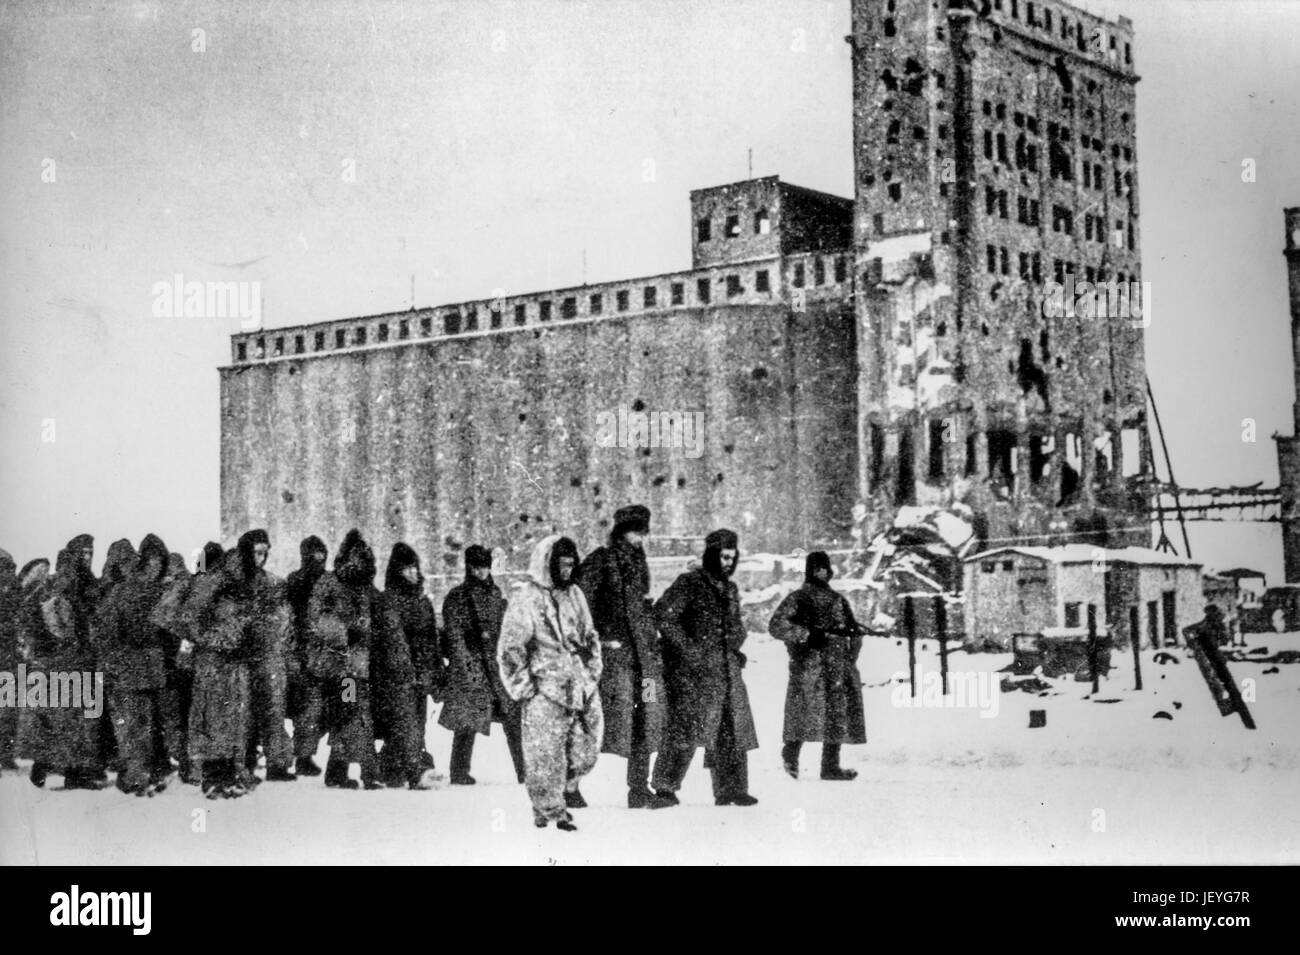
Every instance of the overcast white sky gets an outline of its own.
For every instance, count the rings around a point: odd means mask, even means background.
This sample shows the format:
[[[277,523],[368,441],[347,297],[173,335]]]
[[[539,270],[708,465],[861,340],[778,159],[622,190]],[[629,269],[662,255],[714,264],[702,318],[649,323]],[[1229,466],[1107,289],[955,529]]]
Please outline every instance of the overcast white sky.
[[[217,367],[228,359],[227,322],[151,317],[152,285],[168,280],[260,280],[271,326],[406,308],[413,273],[419,305],[580,283],[602,281],[689,266],[688,190],[745,177],[747,148],[754,148],[754,172],[847,196],[852,194],[848,0],[377,2],[277,0],[267,3],[123,3],[7,3],[0,13],[0,544],[22,562],[85,530],[99,537],[97,565],[110,539],[159,531],[173,549],[187,551],[219,532]],[[1185,486],[1277,481],[1273,431],[1290,432],[1292,391],[1281,208],[1300,204],[1300,2],[1089,0],[1087,10],[1134,19],[1139,73],[1138,148],[1144,271],[1155,292],[1147,355],[1178,478]],[[1212,564],[1281,569],[1277,527],[1193,527],[1194,555]],[[1242,442],[1242,419],[1254,418],[1258,441]],[[1241,163],[1256,160],[1257,182],[1241,182]],[[343,182],[344,160],[355,161],[356,182]],[[55,420],[55,442],[42,441],[45,420]],[[206,51],[194,52],[194,29],[202,29]],[[41,181],[52,158],[56,181]]]

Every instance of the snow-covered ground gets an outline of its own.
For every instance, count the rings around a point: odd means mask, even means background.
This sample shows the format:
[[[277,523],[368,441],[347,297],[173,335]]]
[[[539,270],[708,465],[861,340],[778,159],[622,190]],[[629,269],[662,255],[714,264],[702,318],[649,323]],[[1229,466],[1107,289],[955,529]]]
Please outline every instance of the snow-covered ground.
[[[869,743],[845,749],[844,763],[861,773],[852,783],[818,781],[819,745],[805,745],[802,779],[793,781],[781,771],[779,754],[786,667],[785,648],[765,635],[752,636],[746,675],[762,748],[751,754],[751,790],[762,801],[754,808],[715,808],[698,755],[675,809],[652,812],[625,809],[624,761],[604,756],[582,788],[592,807],[577,812],[578,833],[534,829],[525,791],[514,783],[504,740],[498,733],[477,743],[473,770],[480,784],[430,792],[326,790],[320,779],[265,785],[240,800],[211,802],[179,782],[151,800],[104,792],[57,792],[57,776],[38,791],[23,774],[0,777],[0,861],[7,864],[508,863],[1189,863],[1300,863],[1300,664],[1230,663],[1238,682],[1253,678],[1255,731],[1246,730],[1237,716],[1220,717],[1194,662],[1175,649],[1176,663],[1156,664],[1153,651],[1143,652],[1144,692],[1133,692],[1132,658],[1121,652],[1096,701],[1087,698],[1091,684],[1056,679],[1045,697],[1019,691],[972,697],[968,706],[897,706],[906,693],[888,681],[907,666],[905,646],[890,639],[868,640],[862,656]],[[970,679],[972,688],[999,686],[1011,656],[955,654],[950,657],[953,672],[984,672]],[[444,772],[451,736],[430,720],[428,743]],[[1300,634],[1251,636],[1252,646],[1300,650]],[[929,642],[918,656],[923,675],[938,672],[937,647]],[[1030,709],[1045,710],[1046,727],[1028,729]]]

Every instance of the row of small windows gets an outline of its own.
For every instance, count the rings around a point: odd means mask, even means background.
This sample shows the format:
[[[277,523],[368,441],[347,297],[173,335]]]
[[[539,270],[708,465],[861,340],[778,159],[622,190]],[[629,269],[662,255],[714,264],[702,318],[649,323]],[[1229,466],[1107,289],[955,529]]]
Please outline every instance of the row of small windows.
[[[1046,127],[1049,140],[1061,143],[1062,147],[1072,139],[1072,131],[1070,127],[1050,121]],[[1030,134],[1037,135],[1039,126],[1037,118],[1017,111],[1013,114],[1016,128],[1027,129]],[[1090,149],[1103,154],[1105,149],[1102,140],[1083,131],[1080,136],[1080,146],[1085,150]],[[1000,120],[1005,119],[1005,104],[994,104],[986,99],[983,103],[983,115]],[[1117,160],[1122,156],[1127,163],[1132,161],[1131,147],[1113,143],[1111,150],[1113,158]],[[992,158],[993,132],[986,129],[984,134],[986,158]],[[1005,162],[1005,135],[999,132],[996,137],[999,144],[999,158]],[[1022,143],[1027,143],[1022,134],[1017,140],[1018,163]]]
[[[1025,282],[1041,283],[1043,279],[1041,252],[1018,252],[1018,277]],[[1006,247],[989,244],[986,248],[986,269],[989,275],[1011,276],[1010,252]],[[1067,276],[1080,274],[1077,263],[1059,259],[1053,259],[1053,279],[1058,284],[1064,284]],[[1108,274],[1105,269],[1086,265],[1082,271],[1083,278],[1090,283],[1106,283]],[[1116,272],[1116,282],[1123,284],[1136,278],[1123,272]]]
[[[1040,226],[1040,201],[1019,194],[1016,199],[1017,214],[1016,219],[1019,224],[1034,227]],[[991,217],[1008,218],[1008,194],[1006,190],[999,190],[985,186],[985,214]],[[1054,204],[1052,208],[1052,232],[1074,235],[1074,213],[1067,207]],[[1086,239],[1101,242],[1106,241],[1104,217],[1087,213],[1084,219]],[[1115,227],[1116,247],[1133,249],[1132,228],[1131,222],[1126,226],[1123,220],[1117,219]]]
[[[478,312],[472,308],[463,312],[454,311],[444,314],[444,334],[479,331]],[[286,344],[292,345],[292,354],[307,353],[305,334],[296,334],[290,339],[279,335],[272,340],[271,358],[287,355]],[[357,326],[349,343],[347,329],[334,329],[334,348],[366,345],[368,340],[367,326]],[[712,284],[709,278],[696,279],[696,302],[708,305],[712,300]],[[744,284],[738,274],[724,276],[726,297],[731,298],[744,294]],[[674,307],[686,304],[686,287],[684,282],[672,282],[669,287],[669,300]],[[562,319],[572,319],[578,316],[577,296],[569,296],[560,301],[559,314]],[[820,256],[813,259],[812,280],[814,287],[826,284],[826,259]],[[770,270],[755,270],[755,292],[769,293],[771,289]],[[835,283],[844,283],[847,279],[847,262],[843,256],[835,256],[832,265]],[[808,282],[805,263],[794,263],[791,282],[795,288],[804,288]],[[604,314],[604,293],[592,293],[588,298],[589,315]],[[554,315],[554,302],[542,299],[538,304],[538,319],[543,322],[550,322]],[[615,294],[615,309],[620,312],[628,311],[631,305],[630,290],[617,290]],[[657,307],[658,288],[646,285],[642,291],[642,303],[645,308]],[[516,326],[527,325],[527,303],[517,303],[513,309],[513,321]],[[398,322],[396,340],[408,340],[411,335],[411,321],[404,319]],[[380,323],[376,328],[376,342],[383,343],[390,341],[390,323]],[[503,325],[502,311],[492,308],[489,313],[489,328],[498,329]],[[419,320],[420,336],[429,337],[433,334],[432,318],[426,316]],[[313,340],[313,351],[326,350],[326,331],[316,331]],[[255,341],[254,358],[266,358],[266,337],[260,337]],[[237,361],[249,360],[247,342],[236,342]]]
[[[1039,162],[1038,145],[1027,141],[1022,133],[1015,142],[1015,165],[1017,169],[1027,169],[1034,172],[1038,172]],[[1006,135],[1001,132],[994,133],[986,129],[983,136],[983,151],[986,159],[1008,164],[1008,152]]]
[[[1032,28],[1041,28],[1047,32],[1053,31],[1053,14],[1051,9],[1043,6],[1041,18],[1037,16],[1034,0],[1026,0],[1026,23]],[[1067,40],[1075,36],[1077,49],[1082,52],[1087,51],[1087,38],[1082,21],[1075,25],[1071,24],[1069,18],[1063,15],[1060,18],[1060,38]],[[1020,15],[1020,0],[1008,0],[1011,18],[1019,20]],[[1126,64],[1132,64],[1132,55],[1131,44],[1126,42],[1124,46],[1124,60]],[[1108,46],[1112,56],[1116,55],[1118,48],[1116,36],[1110,34]],[[1004,11],[1004,0],[993,0],[994,10]],[[1105,35],[1099,30],[1094,32],[1093,36],[1098,38],[1095,43],[1100,44],[1100,37]]]
[[[1022,281],[1040,283],[1043,279],[1041,252],[1018,252],[1018,276]],[[1010,276],[1010,258],[1008,248],[988,244],[986,248],[986,267],[990,275]]]
[[[771,220],[767,209],[759,209],[752,216],[752,230],[754,235],[768,235],[771,230]],[[724,222],[723,238],[737,238],[742,234],[741,219],[739,214],[732,213],[726,215]],[[697,242],[702,243],[712,240],[712,218],[704,217],[696,221],[696,234]]]
[[[986,245],[986,266],[988,274],[1007,276],[1011,274],[1009,250],[1004,246]],[[1042,282],[1042,270],[1041,253],[1037,252],[1030,253],[1020,252],[1018,256],[1019,276],[1024,281]]]
[[[1068,17],[1062,15],[1059,22],[1061,39],[1068,40],[1073,36],[1078,52],[1088,52],[1089,38],[1083,23],[1072,24]],[[1039,17],[1033,0],[1026,2],[1026,23],[1032,28],[1040,28],[1051,34],[1054,27],[1052,10],[1044,6]],[[1099,29],[1091,34],[1094,53],[1101,54],[1103,40],[1107,40],[1106,46],[1112,60],[1118,58],[1118,38],[1114,35],[1108,35]],[[892,16],[886,16],[881,23],[884,37],[895,37],[898,31],[896,19]],[[1123,49],[1125,65],[1132,65],[1132,44],[1125,41]],[[1009,0],[1012,19],[1020,20],[1020,9],[1019,0]],[[943,25],[935,25],[935,40],[944,41],[946,35]],[[994,8],[999,11],[1004,10],[1004,0],[993,0]],[[892,2],[887,11],[892,14],[894,10]]]
[[[1077,263],[1070,261],[1053,259],[1053,276],[1055,283],[1063,285],[1068,277],[1082,275],[1084,281],[1091,283],[1107,283],[1109,274],[1105,268],[1086,266],[1081,271]],[[1118,270],[1115,274],[1115,281],[1120,284],[1126,284],[1130,281],[1136,282],[1138,277]]]
[[[826,263],[824,258],[820,257],[813,258],[812,283],[815,288],[826,284]],[[791,283],[794,288],[804,288],[807,284],[807,277],[804,263],[794,263],[792,271]],[[834,283],[843,284],[847,278],[847,262],[843,256],[838,256],[833,259]]]
[[[1052,180],[1074,181],[1074,159],[1070,151],[1063,146],[1059,140],[1049,143],[1049,175]],[[1025,144],[1023,136],[1017,139],[1015,150],[1015,165],[1017,169],[1026,169],[1032,172],[1038,172],[1038,154],[1036,144]],[[1102,191],[1106,188],[1103,164],[1082,160],[1079,165],[1084,187]],[[1005,163],[1007,159],[1005,137],[999,132],[994,140],[989,131],[985,131],[984,153],[985,158]],[[1123,196],[1126,188],[1132,189],[1132,173],[1114,170],[1114,195]]]

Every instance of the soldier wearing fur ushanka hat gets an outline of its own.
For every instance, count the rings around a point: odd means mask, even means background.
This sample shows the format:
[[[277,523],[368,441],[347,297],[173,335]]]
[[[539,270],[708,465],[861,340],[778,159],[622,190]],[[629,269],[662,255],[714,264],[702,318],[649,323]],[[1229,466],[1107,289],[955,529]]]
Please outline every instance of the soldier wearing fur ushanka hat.
[[[739,591],[731,579],[738,557],[738,537],[732,530],[718,529],[706,536],[702,566],[682,573],[657,601],[655,611],[662,639],[664,670],[668,701],[668,718],[653,777],[654,793],[651,808],[676,806],[678,791],[697,747],[705,747],[705,765],[711,769],[716,806],[752,806],[759,801],[748,792],[747,751],[759,747],[741,670],[747,661],[741,649],[747,635],[740,611]]]
[[[628,808],[646,808],[651,804],[650,759],[659,747],[663,721],[662,662],[649,594],[649,570],[643,542],[649,532],[650,512],[644,505],[632,504],[617,509],[608,545],[596,549],[581,564],[577,578],[587,600],[601,640],[604,665],[599,685],[605,722],[601,751],[625,757],[627,761]]]

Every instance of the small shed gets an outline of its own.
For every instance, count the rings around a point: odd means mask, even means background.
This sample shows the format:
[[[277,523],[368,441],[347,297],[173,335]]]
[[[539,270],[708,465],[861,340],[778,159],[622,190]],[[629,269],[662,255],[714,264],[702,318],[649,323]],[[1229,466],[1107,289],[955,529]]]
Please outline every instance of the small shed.
[[[1040,633],[1053,628],[1072,630],[1086,628],[1090,614],[1095,616],[1098,632],[1110,634],[1116,646],[1126,645],[1135,634],[1143,646],[1177,644],[1183,628],[1201,619],[1204,607],[1200,563],[1145,548],[1108,549],[1082,543],[1060,547],[1006,546],[978,553],[964,560],[965,631],[969,640],[1010,648],[1012,635]]]

